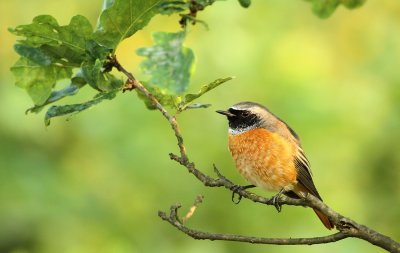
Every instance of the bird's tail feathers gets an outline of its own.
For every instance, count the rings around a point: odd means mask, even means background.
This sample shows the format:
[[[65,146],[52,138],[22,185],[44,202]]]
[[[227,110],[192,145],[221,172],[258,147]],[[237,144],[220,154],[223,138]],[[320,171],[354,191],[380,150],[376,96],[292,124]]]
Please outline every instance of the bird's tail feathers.
[[[334,228],[334,226],[328,217],[320,211],[316,209],[313,209],[316,214],[326,228],[330,230]]]

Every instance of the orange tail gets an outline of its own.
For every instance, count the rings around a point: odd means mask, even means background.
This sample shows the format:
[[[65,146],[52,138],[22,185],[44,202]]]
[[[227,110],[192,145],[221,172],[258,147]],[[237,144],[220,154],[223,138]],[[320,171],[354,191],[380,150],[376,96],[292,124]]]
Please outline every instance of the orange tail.
[[[334,226],[327,216],[323,214],[323,213],[316,209],[313,209],[315,213],[316,213],[318,217],[326,228],[329,229],[329,230],[334,228]]]

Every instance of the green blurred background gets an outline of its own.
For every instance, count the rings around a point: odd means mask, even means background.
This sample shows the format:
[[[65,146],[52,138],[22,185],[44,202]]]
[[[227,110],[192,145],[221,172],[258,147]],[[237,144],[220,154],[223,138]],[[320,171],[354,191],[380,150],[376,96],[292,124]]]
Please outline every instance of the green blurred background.
[[[69,119],[55,119],[47,129],[43,124],[43,113],[25,115],[24,111],[32,105],[26,93],[15,86],[9,68],[18,58],[12,47],[16,38],[7,32],[7,28],[30,22],[38,14],[50,14],[66,25],[74,14],[86,15],[94,25],[102,4],[100,1],[1,0],[0,5],[1,29],[0,68],[0,252],[117,252],[367,252],[384,252],[361,240],[348,239],[332,244],[308,246],[279,246],[193,240],[157,217],[157,210],[168,210],[171,203],[182,202],[184,214],[199,193],[206,199],[186,225],[206,231],[269,237],[297,237],[320,236],[329,234],[310,209],[286,206],[279,215],[272,207],[255,204],[245,199],[239,206],[231,203],[229,190],[206,188],[183,168],[168,159],[168,152],[178,152],[175,139],[169,125],[156,111],[148,111],[134,93],[128,93]],[[222,172],[237,183],[245,183],[235,170],[227,148],[227,121],[214,111],[244,100],[259,101],[287,121],[299,134],[313,169],[315,182],[326,203],[337,211],[400,241],[400,63],[400,3],[396,1],[369,1],[359,9],[350,11],[340,7],[329,19],[321,20],[312,14],[309,3],[303,1],[255,0],[249,9],[242,9],[236,1],[219,2],[198,16],[209,23],[209,32],[199,25],[192,29],[186,44],[194,49],[197,56],[197,68],[189,91],[197,91],[201,85],[220,77],[233,76],[237,78],[202,97],[199,102],[212,103],[211,109],[187,111],[179,117],[189,156],[206,174],[213,175],[212,163],[216,163]],[[150,45],[152,31],[178,31],[177,17],[157,17],[143,30],[120,46],[117,53],[121,63],[140,77],[138,66],[141,59],[134,54],[136,48]],[[66,100],[65,104],[88,100],[93,94],[90,90]],[[266,196],[272,195],[255,190]]]

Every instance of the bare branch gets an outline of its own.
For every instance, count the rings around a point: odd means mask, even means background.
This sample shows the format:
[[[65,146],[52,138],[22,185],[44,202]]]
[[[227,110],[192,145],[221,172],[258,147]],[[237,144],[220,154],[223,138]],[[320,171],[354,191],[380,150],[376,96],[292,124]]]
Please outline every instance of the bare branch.
[[[163,212],[159,212],[160,217],[180,230],[196,239],[223,240],[237,241],[253,243],[276,244],[284,245],[305,244],[314,244],[334,242],[349,237],[355,237],[369,242],[390,252],[396,252],[400,253],[400,244],[390,238],[352,220],[343,216],[329,207],[309,193],[304,199],[294,199],[284,196],[280,198],[279,203],[283,205],[301,206],[310,207],[317,209],[327,216],[333,223],[339,232],[330,236],[309,238],[262,238],[223,234],[214,234],[193,230],[186,227],[181,223],[177,217],[177,209],[181,206],[177,205],[172,206],[169,217]],[[126,75],[128,79],[123,90],[129,90],[136,89],[143,93],[162,114],[167,120],[171,126],[175,134],[180,152],[180,156],[171,153],[169,157],[187,168],[188,172],[192,174],[207,187],[224,187],[230,190],[234,188],[235,184],[221,174],[214,165],[214,170],[218,178],[213,178],[201,172],[188,158],[181,133],[175,117],[170,115],[154,96],[129,72],[124,69],[113,54],[109,59],[113,66]],[[273,206],[272,199],[266,198],[244,190],[239,190],[238,194],[254,202],[260,203]]]
[[[340,232],[330,235],[322,237],[306,238],[269,238],[246,236],[230,234],[226,234],[210,233],[200,231],[188,228],[181,223],[178,218],[178,210],[181,206],[179,204],[171,205],[170,215],[160,211],[159,216],[164,220],[168,222],[179,230],[195,239],[206,240],[216,240],[233,241],[250,243],[255,244],[264,244],[287,245],[304,245],[321,244],[335,242],[350,237],[346,233]]]

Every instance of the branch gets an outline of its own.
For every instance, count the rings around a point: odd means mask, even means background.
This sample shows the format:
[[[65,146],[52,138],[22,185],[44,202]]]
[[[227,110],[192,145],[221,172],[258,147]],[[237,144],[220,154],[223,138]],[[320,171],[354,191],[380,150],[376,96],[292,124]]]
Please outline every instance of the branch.
[[[179,221],[178,214],[178,210],[181,206],[179,204],[171,205],[169,217],[166,213],[160,211],[158,214],[163,220],[168,222],[179,230],[195,239],[206,240],[216,240],[233,241],[250,243],[255,244],[263,244],[286,245],[303,245],[322,244],[335,242],[346,238],[350,236],[343,232],[339,232],[334,234],[322,237],[306,238],[274,238],[254,237],[238,235],[230,234],[223,234],[203,232],[197,230],[191,229],[183,225],[183,223]]]
[[[320,211],[328,217],[340,232],[325,237],[303,238],[261,238],[236,235],[222,234],[214,234],[193,230],[184,226],[177,218],[177,211],[180,205],[172,205],[169,218],[164,212],[159,212],[159,216],[183,232],[196,239],[223,240],[270,244],[288,245],[301,244],[317,244],[333,242],[349,237],[355,237],[369,242],[390,252],[400,252],[400,244],[390,238],[352,220],[343,216],[329,207],[314,196],[309,194],[303,199],[294,199],[284,196],[280,198],[279,203],[283,205],[301,206],[314,208]],[[126,75],[128,79],[123,91],[136,89],[143,93],[162,114],[170,124],[175,134],[180,152],[180,156],[171,153],[169,157],[187,168],[188,172],[192,174],[207,187],[224,187],[233,191],[235,184],[221,174],[214,164],[214,170],[218,178],[213,178],[201,172],[188,158],[181,133],[175,117],[170,115],[154,96],[129,72],[122,67],[114,55],[109,57],[110,63],[118,70]],[[273,205],[272,199],[263,197],[241,189],[238,194],[243,197],[258,203],[269,205]]]
[[[369,242],[390,252],[400,252],[400,244],[390,238],[375,231],[348,218],[342,216],[327,206],[317,198],[309,194],[304,200],[304,206],[312,207],[322,211],[332,220],[339,232],[329,235],[321,237],[303,238],[268,238],[247,236],[228,234],[211,233],[195,230],[184,226],[178,217],[178,209],[182,206],[179,204],[171,205],[169,217],[165,212],[159,211],[158,216],[165,221],[166,221],[184,233],[195,239],[204,240],[215,240],[234,241],[258,244],[291,245],[305,245],[322,244],[334,242],[350,237],[358,238]],[[261,201],[259,203],[270,204],[266,202]],[[291,205],[284,200],[281,202],[286,202],[285,204]]]
[[[155,97],[155,96],[148,91],[138,80],[119,63],[115,55],[110,55],[108,59],[113,66],[119,71],[126,75],[128,79],[124,88],[123,87],[123,91],[131,90],[136,88],[146,96],[152,103],[162,114],[167,120],[171,126],[174,132],[178,142],[178,146],[180,150],[181,158],[186,162],[188,161],[188,157],[187,157],[185,148],[183,143],[183,139],[179,129],[179,126],[177,122],[175,117],[171,116]]]

